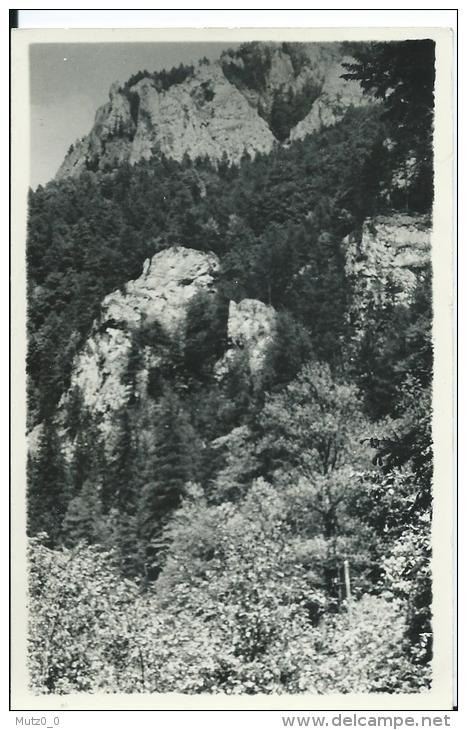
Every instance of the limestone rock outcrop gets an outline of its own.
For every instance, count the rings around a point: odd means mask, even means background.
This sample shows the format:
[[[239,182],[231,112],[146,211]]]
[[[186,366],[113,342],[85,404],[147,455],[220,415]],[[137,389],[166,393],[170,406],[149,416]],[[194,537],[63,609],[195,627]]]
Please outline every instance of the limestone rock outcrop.
[[[109,94],[109,101],[97,110],[93,127],[89,134],[72,144],[56,175],[56,179],[61,179],[67,177],[75,177],[87,170],[94,171],[102,168],[104,164],[113,168],[128,160],[131,153],[132,143],[136,130],[136,124],[131,115],[130,100],[121,91],[119,85],[115,83],[111,87]]]
[[[230,51],[224,52],[221,57],[221,63],[225,74],[239,90],[246,99],[251,107],[255,109],[266,118],[270,117],[276,94],[286,93],[289,89],[296,93],[303,89],[307,81],[313,80],[318,88],[322,85],[328,60],[327,54],[320,53],[319,63],[316,57],[317,49],[314,49],[315,63],[311,63],[310,56],[310,50],[314,46],[306,44],[298,44],[301,48],[301,69],[295,69],[291,56],[283,50],[279,44],[251,44],[256,46],[254,53],[255,57],[246,63],[243,57],[236,52]],[[248,74],[247,65],[261,67],[262,83],[252,84],[245,79]],[[254,76],[259,72],[252,67],[250,75]],[[317,44],[322,49],[325,44]],[[330,48],[333,44],[327,44]]]
[[[143,78],[134,89],[140,100],[138,125],[131,149],[130,162],[134,163],[143,158],[150,158],[155,148],[165,155],[180,161],[186,153],[193,159],[206,154],[211,160],[220,161],[225,152],[230,162],[238,162],[246,151],[253,156],[257,152],[268,152],[272,149],[274,137],[266,122],[251,107],[243,95],[227,81],[218,63],[208,66],[202,65],[194,75],[181,84],[174,85],[168,91],[158,93],[149,80]]]
[[[328,66],[320,94],[313,104],[307,115],[291,130],[290,141],[299,140],[314,132],[318,131],[322,128],[331,126],[339,121],[349,107],[357,107],[364,106],[371,102],[371,98],[364,95],[362,87],[357,81],[346,80],[341,77],[346,72],[341,63],[352,61],[351,57],[344,57],[336,60]]]
[[[103,301],[101,309],[101,320],[123,322],[131,326],[137,326],[143,317],[149,322],[156,320],[169,332],[173,332],[185,316],[188,303],[200,290],[215,292],[215,282],[219,267],[218,258],[212,253],[207,253],[182,247],[174,247],[162,251],[144,262],[142,274],[139,278],[126,284],[124,292],[118,291],[109,294]]]
[[[207,156],[215,163],[226,157],[231,163],[238,163],[244,154],[269,153],[275,144],[300,139],[324,126],[329,126],[340,119],[348,106],[367,103],[359,83],[342,80],[344,55],[340,43],[280,44],[275,43],[257,44],[244,45],[242,52],[226,51],[217,62],[200,63],[183,77],[163,86],[156,74],[142,73],[122,86],[116,83],[110,89],[108,102],[97,111],[94,125],[89,134],[72,145],[56,175],[56,179],[80,175],[84,170],[109,171],[124,162],[132,164],[159,154],[181,161],[187,153],[191,159]],[[280,134],[274,123],[274,107],[278,103],[289,109],[294,106],[290,128],[282,129]]]
[[[84,405],[95,417],[104,435],[111,434],[114,414],[127,404],[129,393],[125,378],[134,334],[142,327],[157,323],[165,334],[174,341],[183,341],[184,325],[190,303],[199,292],[216,295],[219,261],[214,254],[181,247],[174,247],[160,252],[145,262],[141,276],[125,285],[124,290],[115,291],[106,296],[101,305],[101,311],[84,346],[74,360],[69,391],[62,399],[59,409],[64,413],[67,400],[75,389],[80,391]],[[246,355],[250,373],[254,377],[260,373],[268,348],[274,338],[276,314],[273,308],[257,300],[245,299],[238,303],[230,301],[227,329],[229,346],[224,356],[216,365],[217,377],[227,376],[233,361],[240,354]],[[163,354],[157,349],[141,347],[138,353],[139,361],[138,382],[143,393],[149,369],[161,367]]]
[[[354,282],[356,297],[362,307],[365,302],[371,301],[377,305],[384,304],[390,291],[397,303],[406,304],[410,302],[419,278],[430,264],[431,256],[430,236],[431,232],[431,222],[428,216],[411,216],[398,213],[393,215],[377,217],[365,220],[361,236],[351,235],[346,238],[343,243],[346,259],[346,273]]]
[[[145,77],[129,89],[111,87],[109,102],[98,110],[94,126],[89,135],[76,143],[63,162],[57,174],[57,179],[80,174],[84,169],[97,170],[116,166],[124,161],[134,163],[161,153],[180,162],[187,153],[192,159],[207,155],[212,161],[220,161],[225,154],[230,162],[239,162],[245,152],[253,156],[258,152],[268,152],[272,149],[274,137],[266,122],[248,102],[244,95],[226,79],[219,64],[215,63],[208,66],[202,65],[182,83],[175,84],[166,90],[159,90],[151,77]]]
[[[96,321],[82,351],[76,356],[73,366],[70,391],[76,388],[80,390],[86,407],[97,417],[104,432],[110,428],[113,413],[127,403],[127,389],[122,380],[128,361],[132,340],[132,333],[143,324],[157,322],[168,335],[176,335],[185,318],[189,302],[200,292],[215,292],[215,281],[219,266],[218,258],[213,254],[179,247],[164,250],[145,262],[142,274],[138,279],[128,282],[124,291],[111,292],[102,302],[100,316]],[[145,353],[142,352],[143,363],[147,366],[157,366],[157,358],[145,363]]]
[[[302,107],[305,111],[301,120],[291,129],[289,140],[300,139],[324,126],[328,126],[338,121],[349,106],[359,106],[368,102],[368,97],[364,97],[362,88],[358,82],[345,80],[341,77],[346,71],[342,64],[353,60],[344,54],[340,43],[300,43],[282,44],[267,44],[257,48],[258,59],[257,63],[265,67],[263,84],[252,88],[245,84],[238,83],[238,87],[254,108],[266,118],[270,117],[275,102],[279,96],[292,99],[302,92],[309,96],[311,100],[309,104],[303,99]],[[237,66],[240,74],[245,65],[242,58],[233,52],[223,54],[222,59],[224,70],[229,75],[228,69]]]

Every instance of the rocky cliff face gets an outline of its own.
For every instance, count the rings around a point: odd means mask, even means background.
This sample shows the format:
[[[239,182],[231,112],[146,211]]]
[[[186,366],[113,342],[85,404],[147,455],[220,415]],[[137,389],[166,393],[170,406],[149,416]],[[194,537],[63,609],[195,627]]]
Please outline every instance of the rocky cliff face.
[[[111,88],[108,102],[98,110],[92,131],[72,146],[57,174],[57,179],[78,175],[85,170],[112,170],[124,161],[134,163],[161,153],[180,162],[186,153],[193,159],[206,155],[213,161],[219,161],[226,155],[229,161],[237,163],[245,152],[253,156],[258,152],[269,152],[278,140],[284,142],[302,138],[320,128],[334,123],[341,117],[348,106],[366,103],[359,84],[342,80],[344,56],[338,44],[247,44],[238,52],[225,52],[218,62],[208,64],[202,63],[182,80],[162,89],[157,74],[148,74],[122,87],[115,83]],[[289,121],[284,126],[283,119],[286,110]]]
[[[124,292],[117,291],[110,294],[102,301],[101,312],[83,349],[74,362],[70,389],[78,388],[83,396],[84,404],[99,419],[103,432],[110,430],[113,413],[127,403],[128,389],[123,380],[132,343],[132,334],[142,325],[157,322],[168,336],[176,336],[182,328],[190,301],[200,292],[214,293],[219,263],[215,255],[184,248],[172,248],[161,252],[145,262],[142,275],[134,281],[128,282]],[[139,378],[143,385],[149,367],[157,367],[159,361],[157,353],[146,351],[141,352],[141,366]]]
[[[158,93],[148,80],[143,80],[134,88],[140,99],[138,125],[130,156],[131,164],[142,158],[150,158],[156,149],[168,156],[180,161],[186,152],[192,159],[205,155],[214,160],[220,160],[225,152],[230,162],[238,162],[245,151],[252,155],[258,152],[270,152],[274,138],[264,119],[254,112],[243,95],[227,80],[218,64],[200,66],[195,75],[181,84],[175,85],[166,92]]]
[[[328,66],[319,95],[306,116],[291,130],[290,137],[291,141],[302,139],[323,127],[328,127],[338,122],[343,116],[347,108],[362,106],[370,103],[370,99],[363,95],[362,88],[358,82],[342,79],[343,68],[342,63],[351,61],[350,57],[345,56]]]
[[[252,108],[243,94],[226,79],[219,64],[201,65],[194,74],[182,83],[175,84],[167,90],[159,90],[151,78],[144,78],[129,89],[112,87],[109,102],[98,110],[94,127],[89,135],[77,143],[65,159],[57,174],[57,179],[77,175],[87,169],[95,170],[115,167],[124,160],[133,163],[161,153],[180,162],[186,153],[193,159],[206,155],[213,160],[220,160],[225,152],[230,162],[238,162],[244,153],[268,152],[272,149],[274,137],[265,120]]]
[[[346,273],[355,283],[355,294],[360,306],[368,302],[380,305],[385,303],[389,295],[394,296],[396,303],[409,304],[419,278],[430,264],[431,249],[430,244],[431,222],[428,216],[412,216],[399,214],[388,216],[379,216],[365,221],[361,236],[353,235],[347,237],[343,242],[346,259]]]
[[[92,129],[88,135],[72,144],[64,160],[57,173],[56,178],[75,177],[87,170],[95,171],[106,166],[116,167],[121,163],[128,160],[131,153],[132,141],[136,132],[136,124],[131,114],[130,101],[122,92],[118,84],[113,84],[109,92],[109,101],[97,110],[94,124]]]
[[[183,342],[186,316],[190,303],[199,292],[215,295],[219,263],[215,254],[179,247],[164,250],[145,262],[141,277],[127,284],[124,291],[111,292],[102,302],[101,311],[83,348],[74,360],[70,389],[62,400],[59,410],[63,413],[70,393],[76,389],[80,391],[85,406],[96,418],[104,435],[111,433],[114,414],[128,403],[129,388],[124,379],[128,366],[133,334],[142,326],[156,323],[170,340]],[[238,353],[246,353],[252,375],[261,370],[269,343],[274,335],[275,311],[257,300],[248,299],[238,303],[230,302],[228,321],[229,348],[217,368],[217,374],[228,375],[230,364]],[[162,366],[164,355],[162,349],[144,347],[138,352],[139,362],[137,377],[140,393],[144,394],[149,370]]]

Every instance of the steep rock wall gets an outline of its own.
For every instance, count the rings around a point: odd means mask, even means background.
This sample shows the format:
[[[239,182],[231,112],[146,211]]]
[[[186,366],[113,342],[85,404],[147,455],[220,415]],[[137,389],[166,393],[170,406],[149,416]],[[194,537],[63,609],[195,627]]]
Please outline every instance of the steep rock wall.
[[[59,406],[59,419],[66,428],[66,406],[71,394],[77,390],[81,393],[84,405],[96,419],[104,436],[108,436],[112,431],[115,413],[128,403],[129,387],[125,381],[132,345],[132,338],[142,327],[156,323],[172,342],[183,343],[186,317],[190,304],[199,292],[215,295],[220,263],[215,255],[181,247],[176,247],[162,251],[146,261],[141,276],[127,283],[123,290],[112,292],[103,300],[100,313],[84,346],[74,360],[69,391],[64,395]],[[251,375],[255,376],[260,372],[275,331],[275,310],[259,301],[247,299],[237,304],[231,300],[227,322],[229,346],[224,356],[216,367],[216,375],[227,377],[233,360],[240,354],[246,355]],[[164,355],[163,348],[142,346],[138,353],[138,370],[136,377],[140,393],[145,393],[149,370],[162,367]]]
[[[334,61],[327,69],[320,94],[313,104],[308,114],[291,130],[290,141],[299,140],[314,132],[318,131],[322,128],[331,126],[339,121],[349,107],[358,107],[371,103],[371,98],[364,95],[362,88],[358,82],[343,79],[341,74],[346,73],[342,63],[352,61],[351,57],[345,57]]]
[[[409,304],[411,300],[419,278],[431,263],[431,222],[428,216],[412,216],[400,214],[386,216],[379,216],[366,220],[363,226],[361,236],[353,235],[347,236],[343,243],[346,260],[346,273],[354,283],[354,296],[360,308],[370,301],[379,306],[386,302],[389,294],[394,297],[396,302],[402,304]]]
[[[182,84],[175,85],[166,92],[158,93],[148,80],[143,80],[134,88],[140,100],[138,128],[134,139],[130,156],[130,163],[152,156],[154,149],[159,150],[167,156],[181,161],[186,152],[192,159],[205,155],[214,160],[219,160],[226,154],[230,162],[238,162],[245,151],[252,155],[258,152],[268,152],[272,149],[274,138],[266,122],[251,107],[245,98],[225,77],[217,63],[209,66],[201,66],[193,77],[188,79]]]
[[[244,95],[226,79],[219,64],[201,65],[193,75],[181,83],[172,85],[168,90],[158,90],[150,77],[144,78],[127,90],[112,86],[109,102],[98,110],[94,127],[88,136],[75,144],[73,149],[66,157],[57,174],[57,179],[80,174],[85,169],[101,169],[116,166],[123,161],[134,163],[141,159],[148,159],[159,152],[180,162],[186,153],[193,159],[206,155],[212,160],[219,161],[226,154],[230,162],[239,162],[245,151],[253,156],[257,152],[268,152],[272,149],[274,137],[266,122],[248,102]],[[131,114],[131,105],[137,111]]]
[[[209,64],[201,63],[182,80],[163,89],[154,75],[148,74],[133,83],[123,85],[113,84],[109,93],[109,101],[97,111],[94,125],[89,134],[73,144],[56,175],[56,179],[79,175],[85,170],[93,171],[114,169],[123,162],[135,163],[161,153],[180,162],[186,153],[193,159],[205,155],[215,162],[226,156],[231,163],[238,163],[246,151],[253,158],[257,152],[268,153],[278,141],[285,142],[300,139],[324,126],[332,125],[342,117],[346,108],[367,103],[359,83],[342,80],[344,58],[340,43],[318,44],[287,44],[295,49],[284,50],[284,44],[253,44],[256,55],[224,53],[219,61]],[[285,109],[289,115],[293,105],[291,128],[285,125],[280,135],[273,117],[283,118]],[[281,112],[274,111],[277,104],[282,108]]]
[[[80,390],[86,407],[97,417],[104,432],[110,428],[113,414],[128,401],[127,388],[122,380],[127,367],[133,332],[144,323],[149,324],[156,321],[169,336],[174,336],[183,324],[190,301],[200,292],[215,292],[215,281],[219,266],[218,258],[213,254],[179,247],[164,250],[145,262],[142,275],[138,279],[128,282],[124,291],[112,292],[103,300],[99,319],[94,323],[92,331],[83,349],[76,357],[73,366],[70,391],[76,388]],[[143,352],[140,378],[144,380],[144,370],[158,365],[157,357]]]

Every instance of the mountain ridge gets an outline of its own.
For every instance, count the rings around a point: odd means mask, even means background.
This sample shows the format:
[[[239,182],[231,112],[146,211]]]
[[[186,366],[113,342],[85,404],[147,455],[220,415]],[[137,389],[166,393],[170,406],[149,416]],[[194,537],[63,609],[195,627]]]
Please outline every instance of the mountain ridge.
[[[192,159],[205,156],[217,163],[224,159],[237,165],[245,154],[255,157],[258,152],[270,152],[275,145],[299,139],[339,120],[349,106],[360,106],[369,102],[358,82],[344,80],[341,76],[345,70],[342,63],[351,61],[339,44],[245,44],[237,51],[225,51],[218,60],[211,63],[202,59],[197,67],[181,66],[170,71],[137,73],[122,85],[114,83],[109,90],[109,101],[98,109],[91,133],[72,144],[56,176],[57,180],[78,175],[85,170],[97,171],[117,168],[124,160],[133,163],[161,153],[180,162],[186,154]]]

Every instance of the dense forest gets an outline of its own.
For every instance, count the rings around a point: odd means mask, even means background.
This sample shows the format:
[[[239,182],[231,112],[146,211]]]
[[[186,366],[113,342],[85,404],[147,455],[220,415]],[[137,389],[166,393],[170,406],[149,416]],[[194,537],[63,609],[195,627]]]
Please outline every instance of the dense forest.
[[[239,165],[186,156],[181,163],[157,153],[148,160],[47,183],[30,192],[28,231],[28,429],[35,437],[28,463],[28,530],[30,541],[30,669],[32,690],[39,693],[98,692],[275,693],[418,692],[430,686],[431,634],[431,279],[429,267],[417,268],[417,286],[407,301],[389,280],[382,298],[362,297],[360,282],[348,270],[345,244],[380,216],[430,220],[433,183],[431,144],[433,109],[434,45],[430,40],[348,45],[345,77],[360,81],[374,102],[348,110],[337,123],[297,141],[282,144],[292,127],[311,107],[319,90],[305,85],[302,97],[276,97],[268,119],[278,142],[270,154],[245,155]],[[140,276],[146,259],[174,246],[214,253],[221,262],[215,297],[199,295],[188,304],[183,337],[149,321],[134,329],[123,379],[127,403],[116,413],[109,439],[78,388],[70,388],[74,364],[99,316],[102,298]],[[252,374],[245,354],[238,350],[227,377],[219,378],[215,367],[228,347],[228,303],[252,298],[275,308],[277,327],[260,372]],[[253,46],[244,48],[241,72],[224,57],[225,74],[235,83],[261,87],[264,77]],[[192,67],[153,74],[161,89],[184,82]],[[142,391],[139,376],[148,352],[157,359]],[[304,61],[294,46],[296,74]]]

